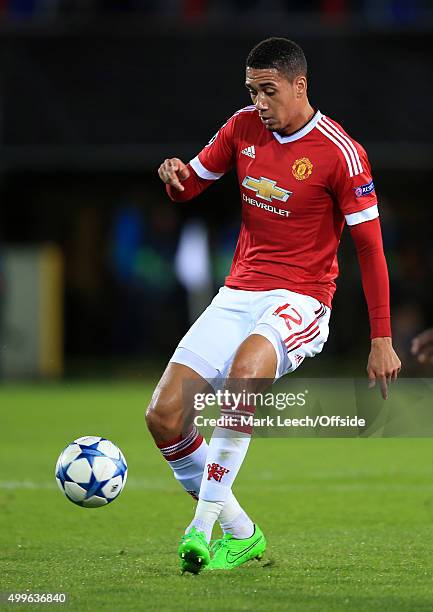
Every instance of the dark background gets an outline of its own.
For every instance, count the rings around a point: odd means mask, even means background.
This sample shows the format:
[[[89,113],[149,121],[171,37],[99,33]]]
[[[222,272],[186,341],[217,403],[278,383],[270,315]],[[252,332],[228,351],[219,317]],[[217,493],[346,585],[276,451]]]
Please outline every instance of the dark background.
[[[165,157],[177,156],[188,162],[235,110],[250,103],[243,84],[245,58],[253,44],[271,35],[287,36],[302,45],[309,61],[309,95],[311,103],[340,123],[367,148],[379,198],[386,253],[390,269],[394,339],[407,373],[423,373],[408,354],[411,337],[433,322],[433,222],[430,181],[433,168],[433,81],[433,17],[428,2],[383,1],[251,2],[165,1],[99,2],[0,0],[0,245],[56,244],[63,250],[65,273],[65,340],[66,374],[89,374],[138,372],[164,363],[189,325],[188,292],[175,273],[174,259],[182,230],[190,219],[202,219],[208,232],[214,291],[223,283],[237,235],[240,208],[234,176],[225,177],[194,202],[176,206],[167,199],[156,169]],[[345,234],[339,256],[341,273],[334,305],[330,338],[324,354],[304,375],[323,370],[363,374],[369,347],[368,320],[353,245]]]

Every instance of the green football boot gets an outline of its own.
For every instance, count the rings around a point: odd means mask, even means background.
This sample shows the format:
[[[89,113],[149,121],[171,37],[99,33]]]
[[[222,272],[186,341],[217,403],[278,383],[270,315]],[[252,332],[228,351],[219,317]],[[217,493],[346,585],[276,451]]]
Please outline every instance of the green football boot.
[[[225,534],[223,538],[216,540],[212,546],[211,551],[214,554],[212,559],[205,569],[208,570],[226,570],[233,569],[252,559],[260,560],[266,548],[266,540],[260,528],[256,524],[254,534],[250,538],[240,539],[236,539],[230,534]]]
[[[210,555],[208,543],[207,543],[204,532],[198,530],[193,526],[189,531],[189,532],[182,536],[178,550],[178,554],[180,559],[180,567],[182,573],[187,572],[197,574],[210,563]]]

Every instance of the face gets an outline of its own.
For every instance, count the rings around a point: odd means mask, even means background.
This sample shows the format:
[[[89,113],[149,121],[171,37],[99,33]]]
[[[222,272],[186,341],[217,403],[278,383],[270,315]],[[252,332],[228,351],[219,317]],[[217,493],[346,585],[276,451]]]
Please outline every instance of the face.
[[[268,130],[284,133],[292,131],[291,126],[299,115],[306,98],[306,78],[302,76],[295,78],[292,84],[281,72],[274,68],[258,69],[247,67],[245,84],[250,93],[252,101],[256,108],[263,123]]]

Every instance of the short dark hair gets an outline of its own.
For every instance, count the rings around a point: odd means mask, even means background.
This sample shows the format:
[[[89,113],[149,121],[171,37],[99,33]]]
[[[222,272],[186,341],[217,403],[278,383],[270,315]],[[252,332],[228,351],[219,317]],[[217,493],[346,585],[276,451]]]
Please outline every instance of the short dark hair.
[[[246,66],[252,68],[260,69],[269,68],[273,68],[284,74],[291,83],[298,76],[302,75],[307,76],[307,63],[305,55],[301,47],[289,39],[276,37],[272,37],[259,42],[250,52],[246,61]]]

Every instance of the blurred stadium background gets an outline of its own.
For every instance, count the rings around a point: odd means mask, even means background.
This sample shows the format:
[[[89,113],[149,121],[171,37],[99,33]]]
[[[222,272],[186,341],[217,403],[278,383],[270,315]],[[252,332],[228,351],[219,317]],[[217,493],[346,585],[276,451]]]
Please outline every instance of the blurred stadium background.
[[[0,530],[0,591],[64,591],[70,594],[72,611],[201,610],[312,610],[391,611],[433,610],[431,582],[432,472],[431,439],[256,439],[236,485],[236,494],[263,526],[270,545],[265,563],[242,568],[234,576],[210,575],[193,583],[179,576],[175,551],[179,535],[190,518],[192,501],[177,484],[144,428],[143,410],[161,371],[182,335],[222,283],[229,266],[239,226],[239,201],[235,176],[227,176],[194,202],[173,206],[156,174],[160,162],[171,155],[191,159],[235,110],[250,103],[243,83],[245,57],[252,46],[269,35],[285,35],[301,43],[310,61],[309,87],[311,103],[337,120],[368,149],[380,203],[384,238],[391,276],[394,340],[407,376],[432,376],[409,356],[410,338],[433,321],[433,236],[430,180],[433,168],[433,36],[433,9],[426,0],[0,0],[0,430],[1,434],[0,507],[6,528]],[[85,433],[103,435],[120,445],[129,462],[129,481],[121,499],[102,511],[81,510],[61,497],[54,481],[54,463],[63,446]],[[328,345],[321,358],[304,365],[299,376],[363,376],[369,347],[368,320],[354,249],[346,234],[340,254],[341,271]],[[231,590],[230,609],[220,598]],[[420,398],[409,389],[408,404]]]
[[[0,0],[0,376],[4,379],[47,377],[156,377],[183,334],[222,283],[229,266],[238,231],[239,207],[235,176],[227,177],[194,202],[176,206],[169,202],[155,170],[165,157],[178,156],[186,161],[195,155],[231,113],[250,102],[243,85],[245,56],[255,43],[271,34],[291,37],[303,46],[310,64],[309,87],[311,103],[337,120],[368,149],[380,202],[385,245],[391,276],[394,335],[406,376],[423,373],[408,352],[411,337],[433,321],[433,239],[430,177],[433,169],[433,117],[431,113],[433,58],[433,8],[427,0],[218,0]],[[363,375],[368,349],[368,321],[354,250],[346,235],[340,255],[341,276],[335,301],[330,340],[324,355],[303,374]]]

